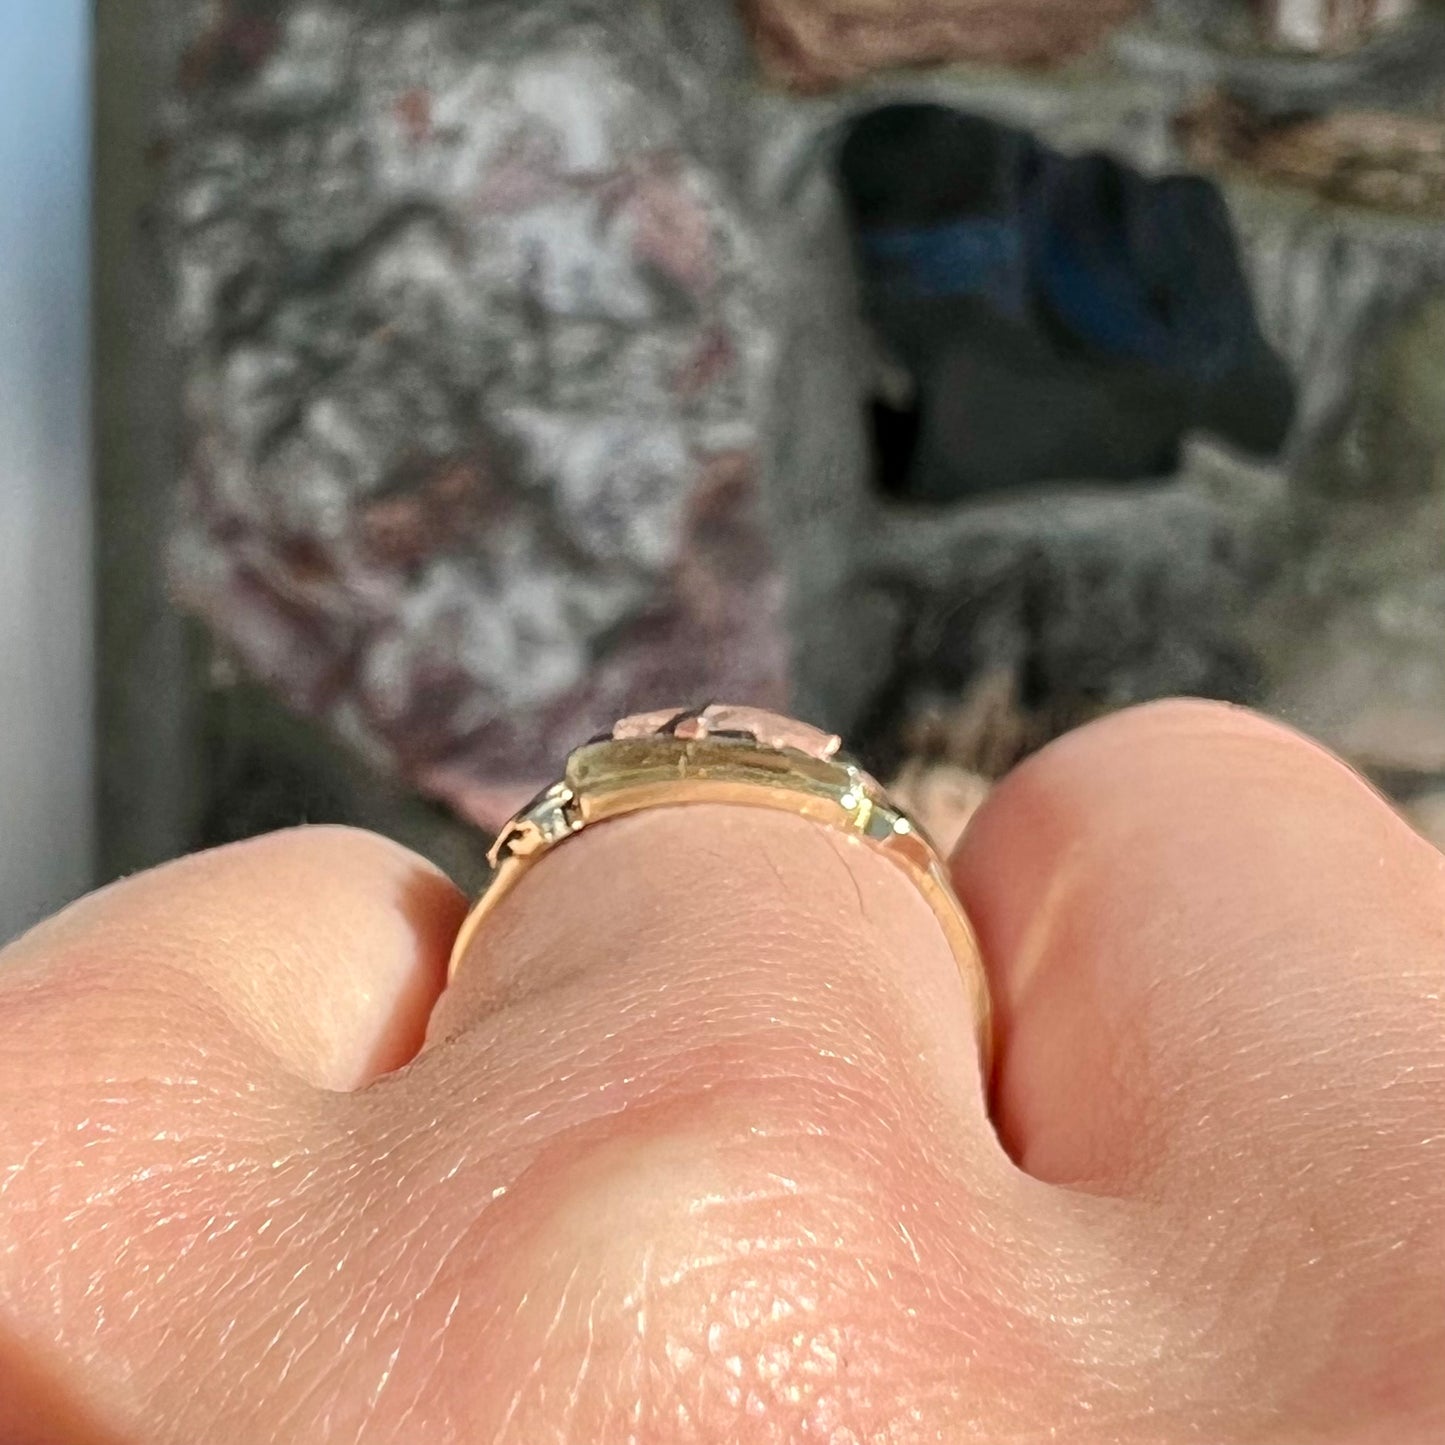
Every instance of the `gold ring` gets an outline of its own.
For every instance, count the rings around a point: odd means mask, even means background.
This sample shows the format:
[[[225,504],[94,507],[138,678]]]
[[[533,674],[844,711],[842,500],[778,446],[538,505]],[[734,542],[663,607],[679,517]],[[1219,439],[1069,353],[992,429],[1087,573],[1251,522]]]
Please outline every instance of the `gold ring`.
[[[702,803],[740,804],[796,813],[854,837],[873,847],[907,875],[933,909],[955,957],[976,1018],[984,1076],[988,1077],[992,1053],[990,997],[976,937],[939,854],[918,826],[890,800],[880,784],[841,753],[841,739],[804,724],[759,709],[713,705],[700,710],[657,712],[630,717],[570,755],[564,777],[518,813],[502,831],[489,854],[492,877],[460,930],[448,968],[452,978],[486,919],[526,872],[550,851],[593,824],[650,808]]]

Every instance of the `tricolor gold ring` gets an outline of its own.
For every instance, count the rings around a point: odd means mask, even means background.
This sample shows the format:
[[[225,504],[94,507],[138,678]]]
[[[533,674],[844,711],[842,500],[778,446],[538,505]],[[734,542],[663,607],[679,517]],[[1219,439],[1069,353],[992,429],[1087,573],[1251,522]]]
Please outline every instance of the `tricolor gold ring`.
[[[591,826],[647,809],[705,803],[751,806],[794,813],[850,836],[880,853],[905,874],[932,908],[955,958],[977,1023],[985,1078],[992,1060],[990,997],[976,937],[939,854],[917,824],[892,802],[881,785],[842,753],[840,739],[807,725],[757,709],[714,705],[703,709],[649,713],[628,718],[570,755],[563,778],[525,807],[504,827],[489,855],[492,876],[457,937],[448,973],[453,977],[491,915],[522,877],[550,852]]]

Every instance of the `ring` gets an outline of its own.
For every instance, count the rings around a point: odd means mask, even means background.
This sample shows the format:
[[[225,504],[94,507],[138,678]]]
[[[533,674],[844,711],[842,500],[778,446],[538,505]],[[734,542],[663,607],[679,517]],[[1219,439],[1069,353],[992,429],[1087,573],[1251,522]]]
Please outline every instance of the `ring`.
[[[794,813],[847,834],[882,854],[908,877],[931,907],[951,947],[974,1011],[985,1080],[992,1061],[992,1034],[989,992],[976,937],[939,854],[920,828],[890,800],[881,785],[841,752],[842,740],[803,723],[754,708],[714,705],[702,709],[656,712],[627,717],[570,756],[563,776],[506,824],[488,855],[491,878],[463,925],[450,958],[448,978],[452,979],[489,914],[542,857],[591,825],[651,808],[706,803],[752,806]]]

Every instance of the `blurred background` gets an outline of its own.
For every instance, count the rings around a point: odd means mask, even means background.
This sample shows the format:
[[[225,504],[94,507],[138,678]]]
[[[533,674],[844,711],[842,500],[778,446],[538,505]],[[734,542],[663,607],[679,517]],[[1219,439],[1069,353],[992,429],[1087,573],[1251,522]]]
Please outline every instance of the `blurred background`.
[[[423,0],[0,0],[0,938],[91,885],[189,850],[300,821],[343,821],[383,829],[475,885],[489,831],[554,774],[567,748],[627,712],[720,699],[777,706],[839,731],[948,845],[992,779],[1067,727],[1127,704],[1179,692],[1243,701],[1283,716],[1339,749],[1437,837],[1445,828],[1445,17],[1434,0]]]
[[[0,0],[0,293],[0,939],[88,887],[94,875],[93,695],[94,691],[92,521],[89,375],[91,71],[89,7],[80,0]]]

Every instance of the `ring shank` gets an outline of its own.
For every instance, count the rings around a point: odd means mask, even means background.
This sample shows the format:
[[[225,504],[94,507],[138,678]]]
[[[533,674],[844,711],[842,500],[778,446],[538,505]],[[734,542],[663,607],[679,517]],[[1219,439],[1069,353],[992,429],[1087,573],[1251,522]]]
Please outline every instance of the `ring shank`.
[[[585,828],[650,809],[715,804],[756,807],[799,815],[852,837],[882,855],[906,875],[933,911],[955,958],[977,1028],[985,1079],[991,1066],[992,1040],[989,993],[976,936],[934,847],[873,779],[849,762],[763,746],[754,739],[713,737],[698,741],[659,737],[598,742],[572,754],[564,780],[542,795],[503,832],[492,851],[493,877],[458,934],[447,976],[453,978],[486,921],[519,882],[546,854]]]

